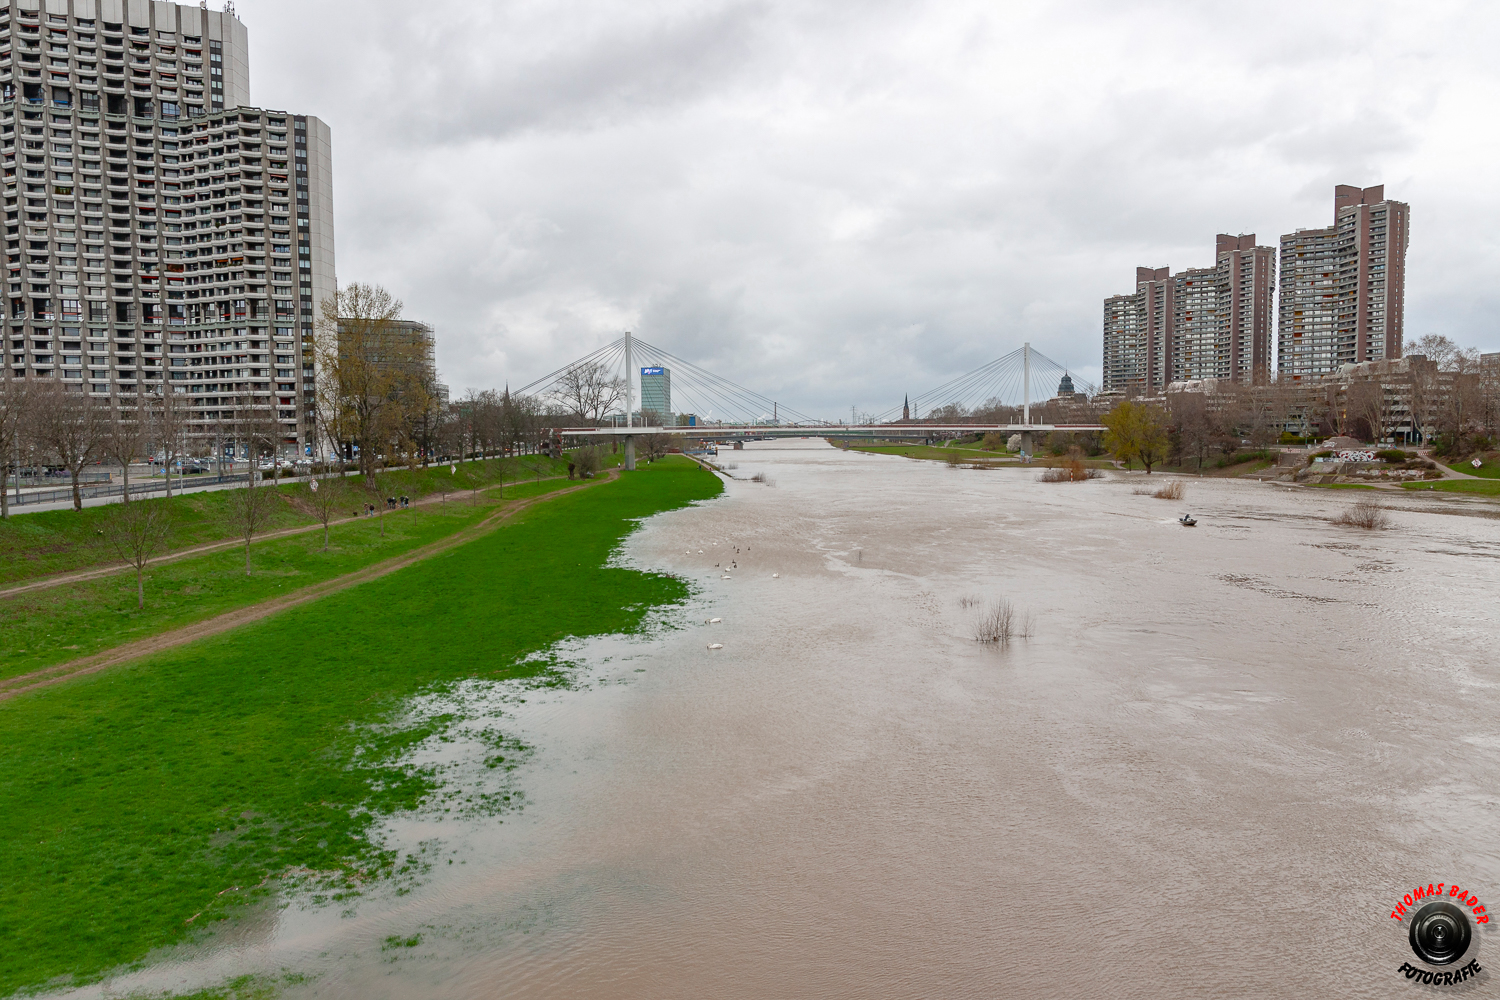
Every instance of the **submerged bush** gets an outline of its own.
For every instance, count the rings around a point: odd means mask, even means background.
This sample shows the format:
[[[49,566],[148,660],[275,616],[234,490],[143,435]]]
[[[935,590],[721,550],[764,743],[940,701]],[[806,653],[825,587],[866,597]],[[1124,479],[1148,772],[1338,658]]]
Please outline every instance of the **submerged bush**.
[[[1376,530],[1388,527],[1390,522],[1389,517],[1383,507],[1370,498],[1362,498],[1348,507],[1334,520],[1335,524],[1369,530]]]

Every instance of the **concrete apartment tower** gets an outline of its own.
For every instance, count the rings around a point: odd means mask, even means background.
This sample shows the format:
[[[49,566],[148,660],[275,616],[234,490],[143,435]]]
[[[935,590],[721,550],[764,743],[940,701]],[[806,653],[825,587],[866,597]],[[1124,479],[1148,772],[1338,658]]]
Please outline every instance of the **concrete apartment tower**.
[[[1334,223],[1326,228],[1301,229],[1281,237],[1281,284],[1277,338],[1278,370],[1296,380],[1335,371],[1342,365],[1400,358],[1403,352],[1405,259],[1409,243],[1410,205],[1385,199],[1383,185],[1365,188],[1339,184],[1335,189]]]
[[[315,117],[258,109],[250,104],[247,29],[231,12],[148,0],[14,0],[0,11],[0,155],[3,159],[7,254],[6,375],[59,380],[65,387],[127,409],[170,393],[186,404],[189,448],[202,455],[217,440],[245,449],[251,423],[277,422],[280,454],[304,454],[317,442],[312,410],[315,363],[312,346],[315,305],[335,290],[330,130]]]
[[[1276,249],[1268,246],[1257,246],[1255,234],[1233,236],[1221,233],[1217,238],[1216,259],[1217,318],[1219,323],[1216,377],[1251,384],[1264,384],[1269,381],[1271,368],[1272,298],[1275,286]]]
[[[1137,267],[1135,293],[1108,297],[1104,303],[1104,354],[1103,377],[1105,389],[1135,394],[1152,394],[1161,390],[1169,379],[1167,374],[1173,363],[1171,352],[1175,328],[1174,283],[1167,268]]]
[[[1255,234],[1232,236],[1220,234],[1215,267],[1187,269],[1171,276],[1169,268],[1138,267],[1134,294],[1112,296],[1104,302],[1104,390],[1152,395],[1162,393],[1171,382],[1213,378],[1245,382],[1264,381],[1269,378],[1271,321],[1275,268],[1275,248],[1255,246]]]

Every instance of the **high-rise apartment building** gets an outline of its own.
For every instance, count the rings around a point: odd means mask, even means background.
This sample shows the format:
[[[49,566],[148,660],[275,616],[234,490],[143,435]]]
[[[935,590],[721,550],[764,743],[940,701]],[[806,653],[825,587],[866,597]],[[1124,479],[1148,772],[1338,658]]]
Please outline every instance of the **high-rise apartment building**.
[[[1221,233],[1217,238],[1216,262],[1217,280],[1217,316],[1219,324],[1217,378],[1227,378],[1240,383],[1263,384],[1269,381],[1271,365],[1272,304],[1276,267],[1275,248],[1255,245],[1256,234],[1233,236]]]
[[[1218,268],[1196,268],[1179,272],[1174,279],[1174,341],[1171,347],[1170,377],[1167,382],[1218,377],[1221,366]]]
[[[1383,185],[1365,188],[1339,184],[1335,189],[1334,223],[1326,228],[1301,229],[1281,237],[1281,283],[1277,338],[1278,370],[1296,380],[1337,370],[1342,365],[1400,358],[1403,352],[1405,255],[1409,244],[1410,205],[1385,199]]]
[[[1155,395],[1174,382],[1218,377],[1246,382],[1267,380],[1270,364],[1271,299],[1275,269],[1274,248],[1255,246],[1255,234],[1232,236],[1222,234],[1217,237],[1217,259],[1214,267],[1188,269],[1171,276],[1169,268],[1137,267],[1136,292],[1104,300],[1104,390]]]
[[[670,370],[660,365],[640,368],[640,407],[642,413],[654,413],[663,423],[669,423],[671,416],[671,379]]]
[[[148,0],[14,0],[0,11],[0,157],[3,161],[7,260],[5,360],[9,376],[59,379],[67,388],[125,408],[168,393],[184,404],[190,438],[244,437],[245,421],[277,420],[281,454],[307,452],[317,439],[312,412],[314,307],[335,290],[330,131],[318,118],[250,107],[247,30],[232,13]]]
[[[1135,293],[1108,297],[1104,303],[1104,390],[1137,393],[1160,391],[1171,363],[1170,352],[1175,322],[1173,301],[1174,283],[1167,268],[1137,267]]]

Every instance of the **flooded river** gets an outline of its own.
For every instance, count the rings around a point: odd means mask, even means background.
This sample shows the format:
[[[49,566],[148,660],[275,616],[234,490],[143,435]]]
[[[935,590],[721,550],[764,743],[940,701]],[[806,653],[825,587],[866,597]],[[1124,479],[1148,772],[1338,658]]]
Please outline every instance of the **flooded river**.
[[[567,651],[581,665],[576,690],[465,689],[471,714],[500,713],[502,727],[534,749],[509,779],[524,809],[490,819],[403,818],[391,835],[436,863],[409,893],[378,889],[347,908],[291,906],[214,952],[178,956],[94,992],[188,988],[245,972],[306,974],[288,996],[387,998],[1303,997],[1389,997],[1415,988],[1395,971],[1414,958],[1390,909],[1416,886],[1446,881],[1500,904],[1500,711],[1500,523],[1491,507],[1455,499],[1391,496],[1391,528],[1371,533],[1329,523],[1354,494],[1193,479],[1182,503],[1136,495],[1144,475],[1049,486],[1028,470],[962,470],[797,441],[754,445],[732,456],[738,478],[764,471],[775,485],[734,481],[721,499],[652,519],[626,544],[621,561],[692,577],[701,593],[644,637],[586,642]],[[979,609],[1004,597],[1034,633],[996,648],[973,639]],[[1486,925],[1476,932],[1480,965],[1499,960]],[[1488,974],[1455,992],[1493,990]],[[1190,530],[1173,521],[1186,508],[1200,519]]]

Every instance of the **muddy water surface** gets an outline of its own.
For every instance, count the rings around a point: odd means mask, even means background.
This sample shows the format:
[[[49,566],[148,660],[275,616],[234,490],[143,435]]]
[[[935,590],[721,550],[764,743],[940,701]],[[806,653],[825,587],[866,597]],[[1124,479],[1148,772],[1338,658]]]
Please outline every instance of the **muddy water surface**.
[[[465,688],[465,705],[535,748],[511,778],[512,811],[466,821],[459,812],[401,819],[393,839],[435,863],[412,892],[374,891],[350,907],[292,905],[227,948],[177,955],[95,992],[189,987],[245,972],[307,974],[289,996],[384,998],[1199,997],[1337,996],[1388,997],[1413,988],[1394,971],[1412,956],[1390,906],[1418,883],[1457,882],[1499,903],[1500,522],[1475,503],[1395,496],[1392,529],[1374,534],[1329,525],[1351,495],[1232,481],[1190,481],[1182,504],[1134,495],[1144,476],[1046,486],[1027,471],[971,471],[786,441],[736,452],[737,477],[764,470],[776,485],[733,482],[722,499],[652,519],[626,545],[622,561],[693,577],[702,594],[649,636],[579,644],[576,691]],[[1034,623],[1034,636],[991,649],[973,641],[975,606],[1004,597]],[[1186,507],[1200,518],[1193,530],[1172,521]],[[1480,965],[1495,946],[1481,928]]]

